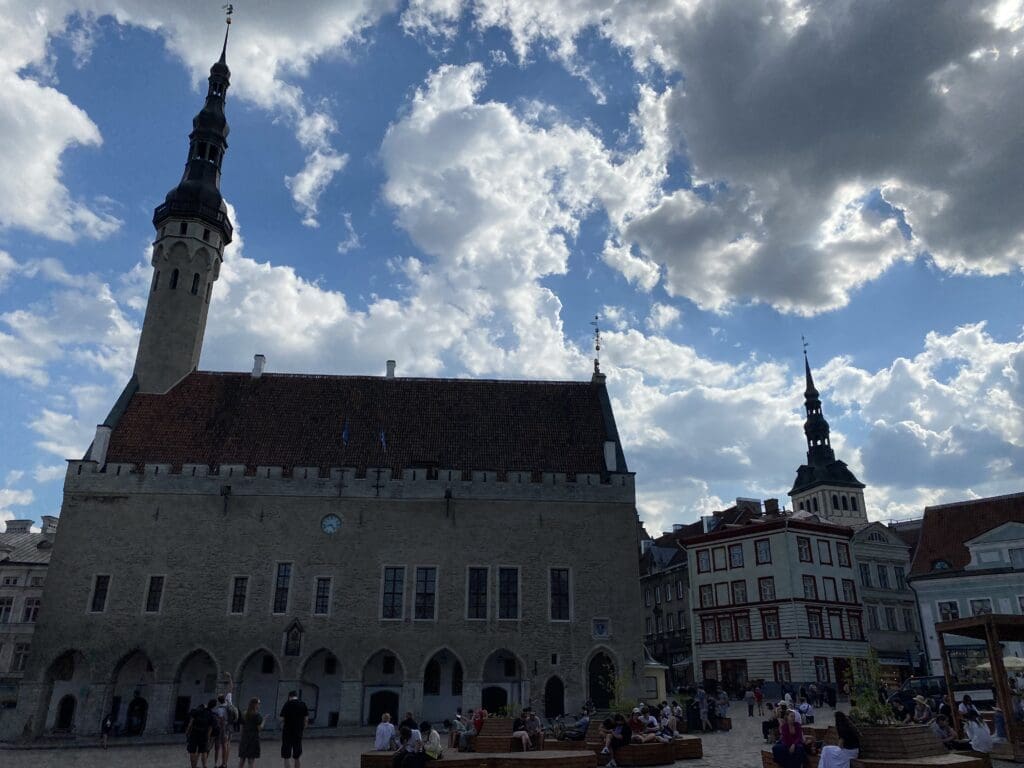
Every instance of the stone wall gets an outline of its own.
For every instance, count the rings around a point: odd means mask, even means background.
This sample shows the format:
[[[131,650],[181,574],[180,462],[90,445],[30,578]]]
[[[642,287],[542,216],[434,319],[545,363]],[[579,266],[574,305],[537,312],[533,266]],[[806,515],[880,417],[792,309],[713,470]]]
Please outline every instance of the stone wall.
[[[266,711],[278,709],[289,689],[317,686],[321,693],[319,726],[333,710],[340,725],[358,724],[367,717],[365,684],[376,683],[369,660],[383,650],[394,657],[401,710],[421,711],[423,671],[431,656],[443,650],[463,665],[463,707],[476,707],[488,682],[504,685],[521,702],[542,706],[546,680],[556,674],[565,682],[567,711],[588,697],[587,665],[599,649],[608,654],[630,687],[638,686],[642,657],[637,534],[632,475],[586,476],[571,483],[553,474],[538,482],[486,479],[484,473],[395,480],[371,470],[364,479],[337,469],[327,475],[264,468],[253,477],[223,467],[217,475],[187,467],[176,475],[167,467],[149,467],[143,472],[86,461],[69,464],[63,509],[41,616],[16,716],[3,719],[6,739],[18,734],[31,715],[36,732],[54,721],[53,709],[70,681],[81,696],[75,715],[76,733],[95,733],[117,690],[123,696],[137,681],[149,706],[147,733],[171,730],[179,696],[206,696],[209,674],[243,677],[241,699],[257,692]],[[412,620],[414,576],[416,565],[437,567],[437,620]],[[571,570],[572,621],[548,620],[549,567],[567,567]],[[497,566],[519,567],[521,619],[497,620]],[[383,566],[406,566],[402,620],[380,619]],[[467,566],[489,566],[489,619],[467,620]],[[278,562],[294,563],[286,612],[272,613],[275,572]],[[497,654],[515,659],[515,679],[485,680],[484,668]],[[166,577],[159,613],[144,611],[148,577],[157,573]],[[233,577],[249,576],[246,611],[240,615],[229,613]],[[332,578],[329,614],[312,614],[316,578]],[[89,611],[97,574],[111,575],[110,590],[103,613]],[[71,651],[81,654],[69,680],[54,680],[54,661]],[[297,655],[285,655],[285,630],[297,619],[303,635]],[[323,533],[320,521],[330,513],[343,519],[337,534]],[[594,618],[610,619],[610,636],[594,638]],[[140,670],[139,652],[153,669],[138,681],[125,679]],[[322,659],[336,657],[336,671],[326,680]]]

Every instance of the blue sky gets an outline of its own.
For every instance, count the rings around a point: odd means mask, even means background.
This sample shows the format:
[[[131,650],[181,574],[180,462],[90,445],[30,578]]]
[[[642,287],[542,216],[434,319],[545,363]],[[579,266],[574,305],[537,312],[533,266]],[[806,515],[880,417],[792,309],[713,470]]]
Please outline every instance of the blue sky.
[[[1021,331],[1024,57],[1022,3],[806,3],[543,2],[539,0],[325,0],[292,7],[238,3],[229,51],[231,135],[222,184],[239,232],[215,291],[201,368],[240,371],[261,351],[272,371],[378,374],[393,356],[401,374],[585,379],[590,375],[590,318],[602,315],[603,358],[643,517],[654,532],[745,496],[784,496],[803,457],[801,334],[806,336],[838,452],[865,482],[872,517],[919,515],[925,504],[1019,490],[1024,450],[1024,343]],[[218,3],[11,1],[2,12],[0,135],[0,425],[0,518],[41,516],[59,510],[63,459],[80,455],[131,371],[149,276],[152,209],[180,176],[190,126],[224,30]]]

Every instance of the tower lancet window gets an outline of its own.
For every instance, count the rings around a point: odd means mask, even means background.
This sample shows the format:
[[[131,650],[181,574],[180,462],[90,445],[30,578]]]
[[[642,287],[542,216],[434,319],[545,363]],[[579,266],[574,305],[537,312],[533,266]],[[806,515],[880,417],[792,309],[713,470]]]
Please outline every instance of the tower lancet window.
[[[842,509],[845,511],[849,510],[848,509],[848,500],[846,496],[845,495],[841,497],[841,501]]]
[[[179,269],[174,269],[171,274],[170,283],[170,289],[174,291],[177,287],[179,276]]]
[[[181,222],[179,225],[179,235],[186,235],[188,226],[186,222]]]
[[[858,508],[857,500],[856,496],[850,496],[850,502],[852,511],[859,511]]]
[[[212,282],[207,284],[206,295],[205,301],[208,305],[211,297],[212,289]]]
[[[199,286],[200,278],[200,273],[194,273],[191,289],[191,295],[197,295]]]

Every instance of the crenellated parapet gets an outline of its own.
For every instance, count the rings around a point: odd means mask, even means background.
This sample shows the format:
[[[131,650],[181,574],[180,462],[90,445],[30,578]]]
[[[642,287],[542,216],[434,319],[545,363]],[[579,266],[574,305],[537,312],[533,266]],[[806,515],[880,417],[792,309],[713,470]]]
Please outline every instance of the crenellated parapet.
[[[144,464],[107,463],[102,469],[95,460],[68,461],[64,490],[66,495],[177,494],[248,496],[294,496],[348,498],[520,500],[570,500],[632,504],[635,500],[635,475],[630,472],[601,474],[545,472],[410,468],[395,472],[389,467],[371,467],[362,472],[353,467],[332,467],[322,471],[317,467],[246,466],[225,464],[213,467],[203,464],[185,463],[178,469],[170,464]]]

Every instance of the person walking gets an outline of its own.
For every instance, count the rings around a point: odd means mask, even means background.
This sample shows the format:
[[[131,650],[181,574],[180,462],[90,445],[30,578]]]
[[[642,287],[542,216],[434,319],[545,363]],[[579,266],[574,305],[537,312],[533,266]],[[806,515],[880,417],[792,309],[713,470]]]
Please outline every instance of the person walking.
[[[297,691],[289,691],[287,700],[283,706],[279,716],[282,723],[282,735],[281,756],[284,762],[284,768],[288,768],[293,764],[295,768],[300,768],[300,759],[302,752],[302,736],[308,721],[309,712],[307,706],[298,697]]]
[[[709,720],[709,705],[707,693],[702,686],[698,687],[696,699],[698,704],[702,732],[707,731],[715,730]]]
[[[748,687],[744,694],[744,700],[747,706],[748,712],[748,717],[754,717],[755,697],[753,690]]]
[[[113,718],[111,714],[108,714],[104,719],[101,725],[101,746],[103,749],[107,749],[109,736],[113,728]]]
[[[201,758],[203,768],[207,768],[209,747],[213,732],[213,715],[200,703],[190,714],[190,719],[185,731],[187,752],[189,757],[191,768],[196,768],[198,759]]]
[[[764,696],[762,691],[760,687],[756,686],[754,689],[754,695],[755,701],[757,708],[757,713],[758,717],[763,716],[763,706]]]
[[[239,719],[241,727],[238,750],[239,768],[243,768],[247,761],[249,768],[254,768],[255,762],[260,756],[260,732],[264,723],[264,718],[260,711],[260,700],[256,697],[252,697],[245,712]]]

